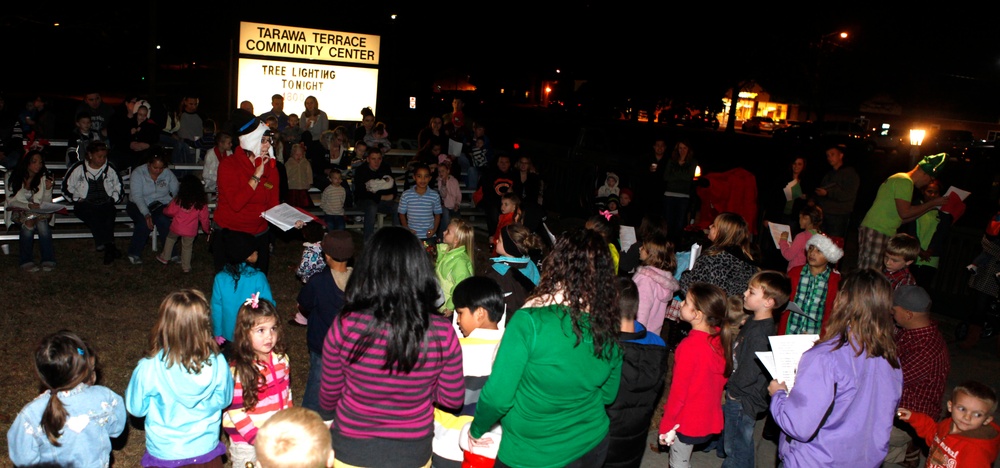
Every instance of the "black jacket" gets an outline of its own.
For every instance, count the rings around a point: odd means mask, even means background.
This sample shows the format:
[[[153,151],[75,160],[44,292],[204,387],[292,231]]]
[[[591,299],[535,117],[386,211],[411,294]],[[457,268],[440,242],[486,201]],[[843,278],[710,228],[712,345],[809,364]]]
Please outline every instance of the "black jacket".
[[[629,467],[638,468],[641,463],[652,416],[659,400],[664,386],[667,350],[660,338],[649,333],[636,321],[636,333],[622,333],[620,338],[624,353],[622,367],[620,388],[615,401],[607,409],[610,421],[610,443],[604,467]]]

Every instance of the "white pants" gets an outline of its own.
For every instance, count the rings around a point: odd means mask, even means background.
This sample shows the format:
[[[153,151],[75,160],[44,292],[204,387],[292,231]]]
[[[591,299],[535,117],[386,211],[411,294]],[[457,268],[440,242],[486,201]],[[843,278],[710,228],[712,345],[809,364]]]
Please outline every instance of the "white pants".
[[[257,459],[254,446],[244,442],[230,442],[229,451],[229,457],[233,468],[247,468],[247,463],[251,463],[253,467],[260,467],[257,463]]]
[[[691,466],[690,462],[693,451],[693,445],[684,443],[677,440],[670,446],[669,459],[669,468],[690,468]]]

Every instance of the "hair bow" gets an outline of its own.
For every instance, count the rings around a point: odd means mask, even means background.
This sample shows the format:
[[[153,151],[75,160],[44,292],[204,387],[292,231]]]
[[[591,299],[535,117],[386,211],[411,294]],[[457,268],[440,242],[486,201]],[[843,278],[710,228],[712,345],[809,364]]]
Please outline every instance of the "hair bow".
[[[599,211],[599,214],[605,217],[607,219],[609,222],[613,215],[610,211],[606,210],[601,210],[603,211]]]
[[[243,304],[245,306],[249,306],[254,309],[258,308],[260,292],[256,292],[249,297]]]

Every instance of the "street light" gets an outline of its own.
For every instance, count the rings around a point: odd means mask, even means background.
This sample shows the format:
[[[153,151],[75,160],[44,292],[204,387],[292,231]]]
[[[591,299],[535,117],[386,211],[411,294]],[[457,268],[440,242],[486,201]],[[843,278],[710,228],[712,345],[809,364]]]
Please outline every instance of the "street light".
[[[911,166],[915,165],[920,155],[920,146],[926,134],[926,130],[922,129],[910,129],[910,142],[911,148],[910,152],[911,162]]]

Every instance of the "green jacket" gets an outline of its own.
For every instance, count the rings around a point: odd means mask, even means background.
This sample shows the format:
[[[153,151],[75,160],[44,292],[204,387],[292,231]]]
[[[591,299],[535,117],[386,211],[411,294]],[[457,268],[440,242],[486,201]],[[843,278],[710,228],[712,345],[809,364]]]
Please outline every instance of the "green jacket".
[[[464,245],[450,250],[447,244],[441,243],[437,245],[437,259],[435,267],[436,274],[445,299],[444,310],[453,310],[452,292],[458,283],[467,278],[473,276],[473,268],[471,259]]]
[[[473,437],[480,437],[499,421],[503,431],[497,458],[511,466],[538,467],[561,467],[597,446],[609,432],[609,420],[604,406],[614,403],[620,384],[622,361],[621,349],[616,347],[607,360],[595,357],[586,314],[580,328],[585,329],[582,341],[577,346],[568,309],[560,304],[519,309],[506,327],[490,377],[482,391],[470,432]]]
[[[663,173],[663,178],[665,187],[664,191],[690,195],[692,193],[693,181],[698,163],[696,159],[689,157],[685,164],[681,165],[672,159],[667,160],[666,167]]]

